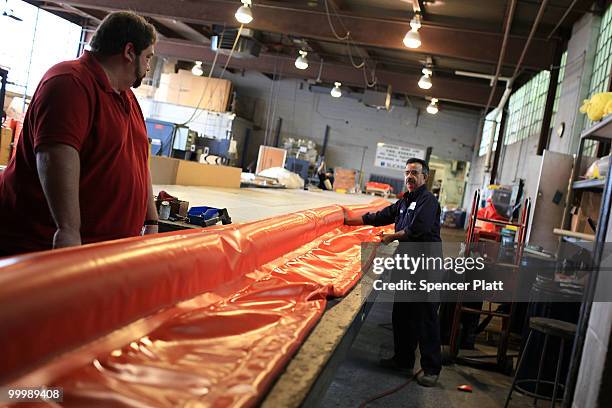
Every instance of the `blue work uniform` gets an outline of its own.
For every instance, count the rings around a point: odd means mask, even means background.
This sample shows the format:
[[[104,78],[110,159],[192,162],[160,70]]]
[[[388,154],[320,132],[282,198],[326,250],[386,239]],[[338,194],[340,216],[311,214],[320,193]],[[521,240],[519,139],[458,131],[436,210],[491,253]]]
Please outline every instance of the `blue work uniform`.
[[[415,352],[418,344],[421,356],[421,367],[427,375],[438,375],[441,370],[441,355],[440,326],[438,314],[439,301],[422,302],[398,297],[396,293],[393,309],[392,320],[394,340],[394,359],[399,366],[413,368],[415,363]],[[402,242],[431,243],[440,243],[440,206],[436,197],[423,185],[411,192],[405,193],[403,197],[395,203],[375,213],[365,214],[362,218],[365,225],[383,226],[394,223],[396,232],[405,231],[404,236],[398,240]],[[440,245],[423,245],[424,250],[429,247],[428,256],[434,255],[441,256]]]

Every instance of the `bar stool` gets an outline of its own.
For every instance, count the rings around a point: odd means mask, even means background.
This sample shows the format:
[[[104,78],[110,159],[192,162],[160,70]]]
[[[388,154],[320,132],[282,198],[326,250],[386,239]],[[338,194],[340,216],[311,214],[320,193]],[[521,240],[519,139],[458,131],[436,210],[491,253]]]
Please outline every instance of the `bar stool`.
[[[551,407],[554,408],[559,385],[560,376],[565,344],[566,340],[573,341],[576,331],[576,325],[568,322],[548,318],[538,317],[533,317],[529,319],[530,331],[524,348],[520,356],[513,382],[507,397],[504,408],[508,407],[511,397],[513,391],[518,388],[516,383],[527,382],[535,382],[535,389],[533,393],[528,394],[534,397],[534,406],[538,399],[551,400]],[[550,381],[541,381],[542,369],[543,369],[547,345],[549,337],[555,337],[560,339],[560,346],[559,355],[556,367],[556,372],[553,390],[552,399],[544,395],[538,394],[540,383],[550,383]],[[517,376],[523,362],[523,359],[527,351],[534,331],[544,334],[544,343],[538,368],[537,379],[526,379],[517,381]]]

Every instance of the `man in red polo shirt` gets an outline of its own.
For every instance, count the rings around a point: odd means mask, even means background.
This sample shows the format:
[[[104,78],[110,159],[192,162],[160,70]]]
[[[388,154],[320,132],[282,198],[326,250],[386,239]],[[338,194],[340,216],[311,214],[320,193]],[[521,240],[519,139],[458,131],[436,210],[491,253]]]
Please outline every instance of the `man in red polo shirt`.
[[[156,40],[155,28],[141,17],[130,12],[116,12],[108,15],[102,22],[91,40],[90,47],[78,60],[59,63],[46,72],[36,90],[26,116],[14,159],[10,161],[0,181],[0,255],[12,255],[27,252],[72,246],[157,232],[157,218],[147,161],[149,149],[145,123],[140,107],[130,87],[138,87],[148,71]]]

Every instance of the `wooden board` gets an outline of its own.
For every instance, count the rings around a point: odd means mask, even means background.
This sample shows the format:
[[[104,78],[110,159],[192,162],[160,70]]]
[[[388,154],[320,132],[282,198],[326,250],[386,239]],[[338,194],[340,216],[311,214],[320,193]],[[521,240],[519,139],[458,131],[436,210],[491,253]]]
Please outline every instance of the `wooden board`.
[[[12,129],[8,128],[2,128],[0,134],[0,165],[7,165],[11,154],[12,133]]]
[[[258,174],[262,171],[270,168],[279,167],[284,168],[287,153],[288,152],[284,149],[268,146],[260,146],[259,150],[256,170],[255,174]]]
[[[375,197],[361,194],[341,194],[330,191],[308,191],[297,189],[277,189],[243,188],[238,189],[213,187],[202,187],[167,185],[153,185],[154,193],[157,194],[162,190],[173,196],[189,202],[191,206],[207,206],[219,208],[227,208],[234,223],[252,221],[335,204],[366,204],[371,202]]]
[[[533,202],[531,217],[531,225],[528,232],[527,241],[531,244],[542,246],[546,250],[550,252],[555,252],[557,248],[558,239],[553,232],[553,228],[561,225],[565,207],[564,206],[574,158],[570,155],[545,150],[542,159],[538,181],[537,194],[531,194]],[[563,195],[560,202],[556,205],[553,201],[554,195],[559,192]]]

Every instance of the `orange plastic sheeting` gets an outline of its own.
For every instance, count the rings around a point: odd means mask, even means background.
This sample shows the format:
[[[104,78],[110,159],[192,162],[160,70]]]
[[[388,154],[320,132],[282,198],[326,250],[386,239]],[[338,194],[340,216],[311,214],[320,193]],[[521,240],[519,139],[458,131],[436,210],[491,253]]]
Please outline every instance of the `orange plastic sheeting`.
[[[182,301],[215,289],[228,282],[238,279],[264,265],[310,242],[318,236],[341,226],[343,221],[343,207],[331,206],[251,223],[108,242],[55,251],[49,251],[0,260],[0,325],[3,334],[0,338],[0,367],[0,382],[4,382],[30,371],[42,363],[144,317]],[[377,202],[369,209],[376,210],[385,204]],[[368,208],[362,207],[347,210],[365,212]],[[337,288],[351,286],[344,283]]]
[[[355,205],[347,206],[343,206],[343,210],[347,213],[348,216],[361,216],[368,212],[372,212],[380,210],[390,205],[391,203],[385,199],[381,198],[377,198],[368,204]]]
[[[253,406],[261,399],[323,313],[327,296],[336,292],[336,284],[348,291],[360,275],[361,263],[359,250],[360,242],[376,240],[376,227],[351,228],[341,227],[324,236],[311,248],[302,254],[301,248],[289,256],[266,265],[243,278],[248,284],[236,293],[212,304],[206,295],[178,305],[168,319],[152,331],[117,349],[100,356],[90,364],[73,371],[51,385],[64,388],[64,406],[154,406],[161,407],[194,406],[227,407]],[[320,277],[324,284],[316,283]],[[317,273],[317,268],[327,269]]]

